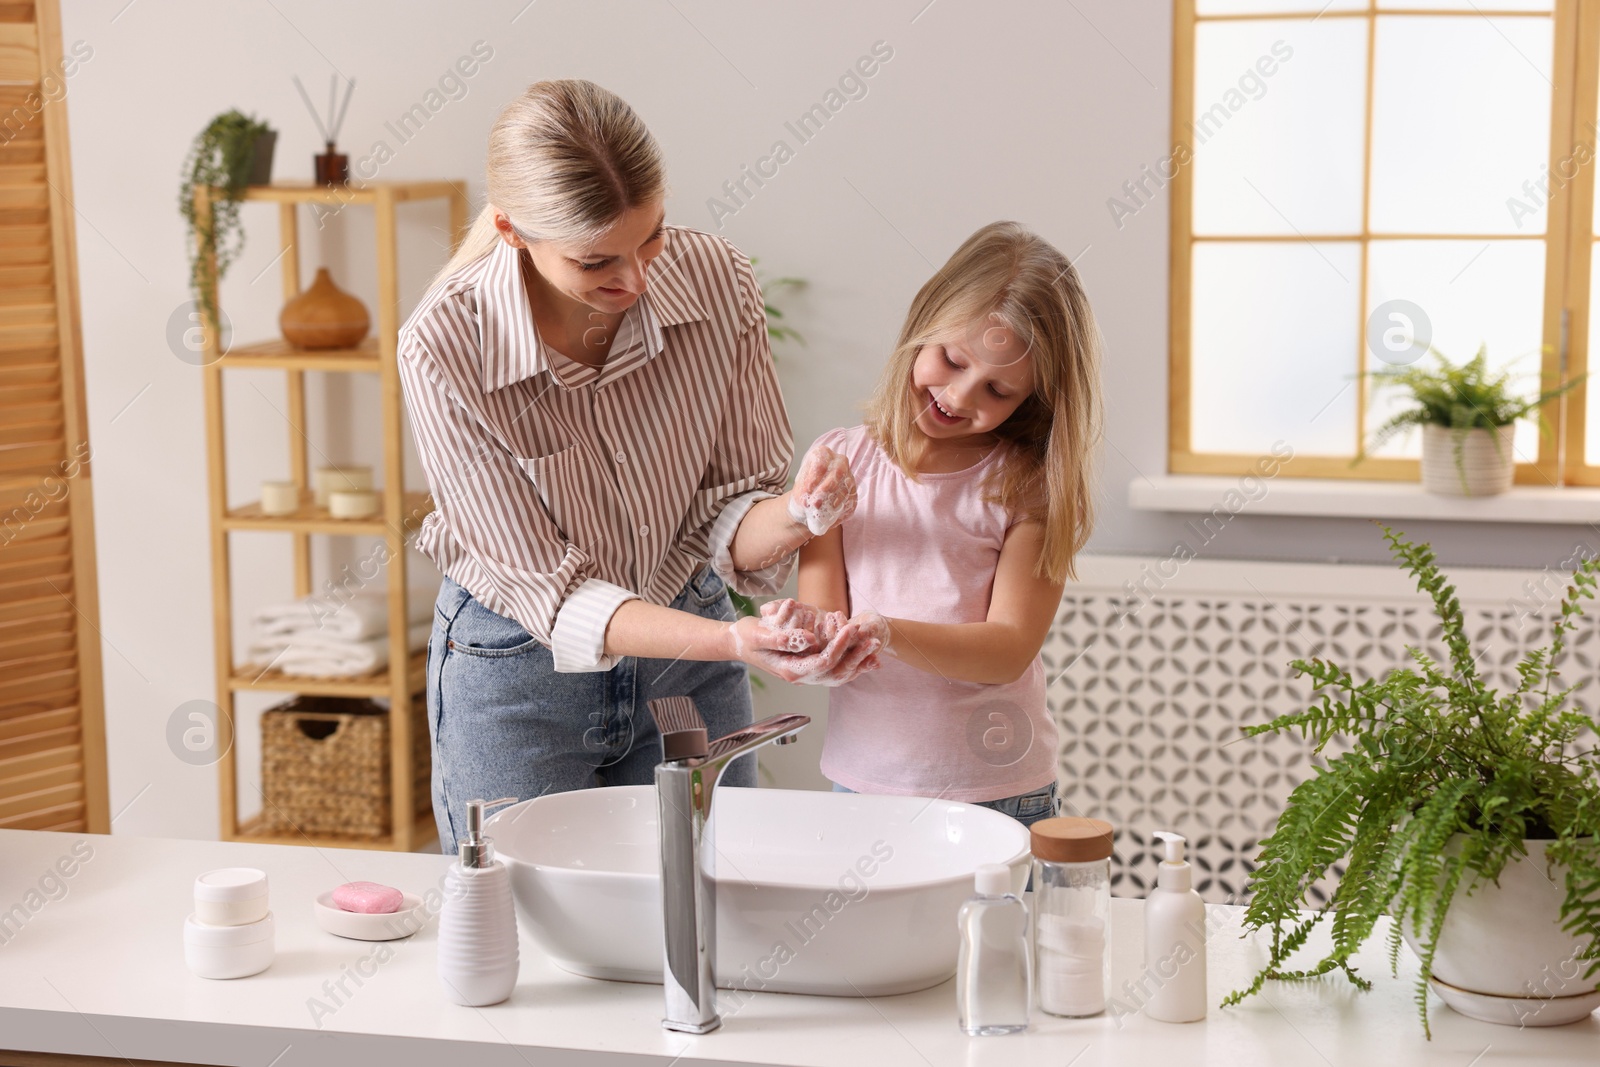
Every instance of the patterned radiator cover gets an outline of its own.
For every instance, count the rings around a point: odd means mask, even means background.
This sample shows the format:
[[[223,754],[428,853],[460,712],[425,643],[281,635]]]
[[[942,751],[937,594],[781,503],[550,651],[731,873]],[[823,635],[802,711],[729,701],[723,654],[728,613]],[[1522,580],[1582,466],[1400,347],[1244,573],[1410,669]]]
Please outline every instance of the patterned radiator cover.
[[[1059,725],[1063,813],[1104,818],[1118,828],[1112,892],[1143,897],[1153,883],[1159,853],[1152,847],[1152,830],[1171,829],[1188,836],[1197,890],[1210,903],[1247,901],[1248,883],[1258,842],[1269,833],[1289,791],[1311,773],[1310,743],[1292,735],[1246,740],[1239,728],[1303,706],[1311,687],[1286,666],[1293,657],[1327,657],[1364,677],[1401,665],[1408,643],[1443,657],[1431,606],[1398,570],[1374,566],[1275,564],[1098,556],[1080,558],[1080,582],[1069,585],[1044,652],[1050,705]],[[1567,582],[1559,561],[1543,572],[1450,569],[1467,615],[1480,669],[1496,685],[1515,685],[1514,663],[1524,650],[1548,642],[1548,622]],[[1593,716],[1600,704],[1600,610],[1590,609],[1561,660],[1565,682],[1581,686],[1573,697]]]

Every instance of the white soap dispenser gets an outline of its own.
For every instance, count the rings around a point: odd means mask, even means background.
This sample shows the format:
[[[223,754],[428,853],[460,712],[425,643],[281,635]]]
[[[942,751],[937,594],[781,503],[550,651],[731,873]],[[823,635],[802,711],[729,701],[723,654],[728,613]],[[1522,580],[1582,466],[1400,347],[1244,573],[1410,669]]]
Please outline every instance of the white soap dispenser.
[[[492,841],[482,833],[486,810],[515,801],[515,797],[492,801],[474,800],[468,804],[468,833],[459,846],[459,862],[452,863],[447,873],[438,936],[438,973],[448,999],[467,1006],[485,1006],[507,1000],[515,986],[519,970],[518,937],[508,869],[494,857]]]
[[[1146,973],[1153,990],[1144,1006],[1144,1013],[1152,1019],[1174,1023],[1199,1021],[1207,1015],[1206,914],[1203,900],[1192,887],[1192,866],[1184,860],[1185,838],[1173,832],[1157,831],[1154,836],[1161,840],[1166,857],[1159,866],[1156,889],[1148,895],[1145,907],[1145,953]]]

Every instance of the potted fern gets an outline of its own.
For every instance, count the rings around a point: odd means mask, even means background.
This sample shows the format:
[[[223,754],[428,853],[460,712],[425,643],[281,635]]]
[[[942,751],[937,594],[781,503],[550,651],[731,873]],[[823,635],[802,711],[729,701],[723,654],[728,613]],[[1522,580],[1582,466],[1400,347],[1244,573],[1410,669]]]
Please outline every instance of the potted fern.
[[[239,219],[239,199],[247,185],[269,184],[276,132],[268,125],[234,109],[215,116],[195,138],[182,168],[179,202],[180,212],[187,223],[191,289],[208,323],[218,321],[213,298],[215,286],[242,249],[245,237]],[[210,225],[202,225],[194,211],[194,190],[197,185],[211,186],[217,193],[212,200]]]
[[[1313,705],[1243,730],[1249,737],[1296,730],[1322,752],[1337,738],[1340,750],[1293,790],[1272,834],[1262,842],[1244,920],[1248,929],[1272,928],[1270,958],[1248,988],[1230,993],[1223,1005],[1238,1004],[1270,979],[1306,979],[1340,971],[1362,990],[1372,986],[1350,963],[1385,913],[1392,918],[1387,944],[1393,973],[1403,937],[1421,960],[1415,1000],[1428,1035],[1427,993],[1430,984],[1458,1011],[1500,1023],[1545,1025],[1585,1018],[1600,1002],[1600,752],[1593,747],[1596,722],[1568,701],[1573,687],[1560,685],[1556,664],[1588,598],[1594,596],[1600,560],[1587,558],[1575,570],[1551,630],[1551,642],[1521,657],[1515,691],[1491,689],[1478,672],[1461,605],[1429,547],[1383,526],[1392,554],[1433,602],[1449,663],[1408,646],[1412,665],[1360,681],[1347,670],[1319,659],[1292,661],[1293,671],[1312,680]],[[1331,918],[1332,949],[1306,969],[1287,965],[1318,925]],[[1342,864],[1344,871],[1326,904],[1308,913],[1308,891]]]
[[[1376,429],[1358,461],[1400,433],[1414,427],[1422,427],[1421,482],[1426,491],[1447,495],[1488,497],[1511,488],[1515,465],[1513,442],[1516,423],[1577,384],[1579,378],[1530,397],[1518,395],[1511,385],[1513,376],[1508,367],[1492,373],[1488,367],[1486,346],[1481,346],[1472,360],[1458,366],[1430,347],[1428,352],[1437,362],[1436,368],[1422,365],[1390,366],[1370,373],[1377,387],[1397,386],[1409,391],[1414,405],[1393,415]]]

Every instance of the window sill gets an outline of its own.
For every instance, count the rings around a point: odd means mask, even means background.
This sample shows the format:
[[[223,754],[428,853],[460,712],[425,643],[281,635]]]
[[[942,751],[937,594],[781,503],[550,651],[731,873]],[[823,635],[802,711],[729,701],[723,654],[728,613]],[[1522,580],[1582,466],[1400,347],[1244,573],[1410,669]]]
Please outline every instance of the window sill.
[[[1416,482],[1403,482],[1286,478],[1260,480],[1253,500],[1237,477],[1202,475],[1167,475],[1150,479],[1138,477],[1129,484],[1128,501],[1133,510],[1204,513],[1220,510],[1235,514],[1376,518],[1540,524],[1588,524],[1600,522],[1600,488],[1515,486],[1504,494],[1486,498],[1450,497],[1427,493]]]

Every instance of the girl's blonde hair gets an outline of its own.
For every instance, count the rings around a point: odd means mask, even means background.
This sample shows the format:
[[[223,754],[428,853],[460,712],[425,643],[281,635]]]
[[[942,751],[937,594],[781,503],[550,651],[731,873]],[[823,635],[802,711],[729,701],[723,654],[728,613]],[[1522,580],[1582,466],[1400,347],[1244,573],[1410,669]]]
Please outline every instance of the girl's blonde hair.
[[[500,238],[492,220],[495,208],[505,213],[525,239],[575,241],[591,240],[617,221],[624,211],[666,196],[665,170],[659,145],[638,115],[623,99],[590,81],[573,79],[538,81],[502,109],[490,131],[486,162],[486,204],[449,262],[434,280],[435,284],[488,253]]]
[[[976,231],[917,293],[886,369],[868,405],[866,423],[877,442],[907,475],[914,478],[926,438],[913,426],[926,401],[912,387],[913,364],[922,346],[966,336],[971,328],[995,319],[1009,328],[1032,356],[1032,392],[995,432],[1009,452],[988,485],[989,496],[1017,516],[1043,522],[1045,544],[1034,573],[1058,582],[1076,577],[1074,560],[1092,532],[1094,512],[1092,482],[1093,462],[1101,431],[1099,388],[1100,339],[1093,314],[1075,268],[1055,247],[1015,222],[995,222]]]

